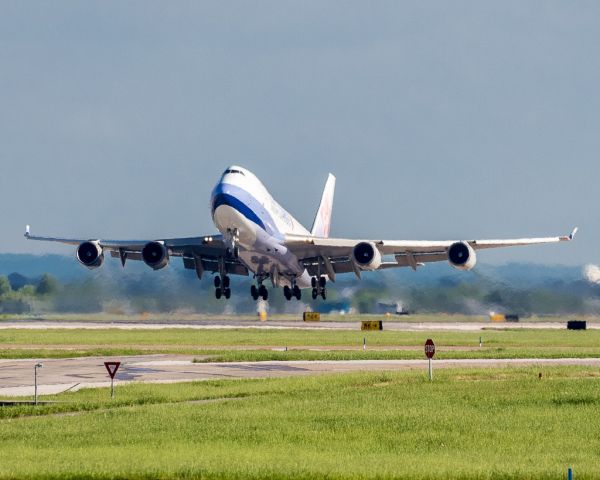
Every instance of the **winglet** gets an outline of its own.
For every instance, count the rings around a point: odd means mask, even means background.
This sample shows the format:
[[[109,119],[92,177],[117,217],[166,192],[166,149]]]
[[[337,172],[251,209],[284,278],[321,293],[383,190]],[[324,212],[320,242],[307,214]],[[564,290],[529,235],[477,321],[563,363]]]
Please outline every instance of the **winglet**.
[[[578,230],[578,227],[575,227],[569,236],[569,240],[573,240]]]
[[[31,237],[30,236],[30,225],[26,225],[25,234],[23,235],[27,238]]]

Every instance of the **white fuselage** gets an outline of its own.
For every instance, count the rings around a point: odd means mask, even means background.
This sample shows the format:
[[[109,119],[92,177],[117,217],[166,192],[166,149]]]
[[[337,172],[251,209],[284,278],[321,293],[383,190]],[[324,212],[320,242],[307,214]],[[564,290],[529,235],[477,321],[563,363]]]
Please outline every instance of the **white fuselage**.
[[[285,246],[285,236],[290,234],[310,236],[310,234],[295,218],[276,202],[256,176],[244,168],[233,166],[228,168],[212,192],[210,204],[214,224],[227,241],[235,236],[236,244],[239,248],[239,260],[258,278],[270,277],[275,286],[290,285],[294,280],[301,289],[311,287],[311,278],[302,264]]]

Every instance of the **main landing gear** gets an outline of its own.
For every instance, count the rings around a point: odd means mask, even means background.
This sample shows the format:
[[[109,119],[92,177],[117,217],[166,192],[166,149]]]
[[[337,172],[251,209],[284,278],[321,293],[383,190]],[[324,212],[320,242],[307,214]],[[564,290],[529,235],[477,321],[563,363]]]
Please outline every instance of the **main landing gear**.
[[[289,301],[294,296],[297,300],[301,300],[301,289],[294,283],[293,282],[292,287],[286,285],[283,287],[283,291],[285,298]]]
[[[311,282],[312,287],[313,287],[312,291],[312,295],[313,301],[320,295],[324,301],[327,297],[327,291],[326,287],[327,279],[323,276],[319,277],[312,277]]]
[[[261,283],[259,283],[258,288],[254,283],[251,287],[251,294],[252,298],[256,301],[260,296],[264,301],[268,300],[268,291],[266,287]]]
[[[221,280],[221,276],[218,275],[214,277],[215,295],[216,298],[219,299],[223,296],[227,299],[229,299],[231,295],[230,282],[230,278],[226,274]]]

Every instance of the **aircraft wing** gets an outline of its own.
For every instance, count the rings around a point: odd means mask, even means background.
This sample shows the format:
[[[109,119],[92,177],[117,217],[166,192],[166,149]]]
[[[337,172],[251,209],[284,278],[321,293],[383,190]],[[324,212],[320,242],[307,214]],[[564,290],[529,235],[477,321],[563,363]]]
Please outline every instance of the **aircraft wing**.
[[[201,278],[204,271],[219,272],[219,259],[224,259],[224,269],[227,274],[248,276],[248,269],[235,258],[226,258],[226,246],[221,235],[198,237],[189,237],[146,240],[120,240],[68,238],[41,236],[31,235],[28,225],[24,236],[30,240],[53,242],[77,246],[85,242],[94,242],[105,252],[110,253],[111,257],[120,258],[124,267],[126,260],[142,260],[141,252],[145,245],[151,242],[161,242],[167,249],[170,257],[182,257],[185,268],[196,270],[197,274]]]
[[[448,251],[451,246],[461,241],[456,240],[434,241],[376,240],[358,240],[334,238],[322,238],[295,236],[288,236],[286,240],[286,245],[304,264],[311,275],[318,275],[318,272],[325,273],[333,280],[336,273],[354,272],[359,276],[361,270],[353,259],[353,250],[359,243],[369,243],[375,246],[382,256],[393,256],[394,261],[382,261],[378,269],[384,269],[400,267],[410,267],[414,269],[426,263],[448,260]],[[571,234],[565,236],[492,240],[472,240],[462,241],[470,246],[474,250],[553,243],[563,242],[572,240],[577,232],[576,227]]]

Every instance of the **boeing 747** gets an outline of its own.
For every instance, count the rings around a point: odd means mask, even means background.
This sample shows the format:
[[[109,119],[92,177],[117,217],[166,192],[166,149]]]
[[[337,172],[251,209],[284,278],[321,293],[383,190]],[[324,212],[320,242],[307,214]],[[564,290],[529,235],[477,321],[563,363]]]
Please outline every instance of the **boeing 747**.
[[[476,251],[483,249],[560,242],[572,240],[577,230],[566,236],[499,240],[449,240],[445,241],[361,240],[329,238],[336,177],[330,174],[326,182],[321,201],[311,231],[305,228],[273,198],[257,177],[248,170],[237,166],[231,166],[225,170],[211,195],[210,206],[212,217],[219,234],[198,237],[139,240],[73,239],[31,235],[28,225],[25,232],[26,239],[64,243],[77,246],[76,257],[81,264],[91,269],[101,267],[106,252],[120,260],[124,268],[127,260],[140,260],[153,269],[159,270],[167,266],[173,257],[182,257],[185,268],[194,269],[200,279],[207,272],[214,274],[215,298],[231,298],[230,275],[253,275],[255,282],[251,286],[250,292],[255,301],[259,298],[267,300],[269,293],[264,281],[270,279],[273,287],[282,287],[286,300],[301,299],[301,289],[312,288],[312,298],[327,297],[327,280],[335,281],[337,274],[352,272],[360,279],[361,272],[409,266],[414,270],[428,262],[446,261],[459,270],[470,270],[476,265]]]

